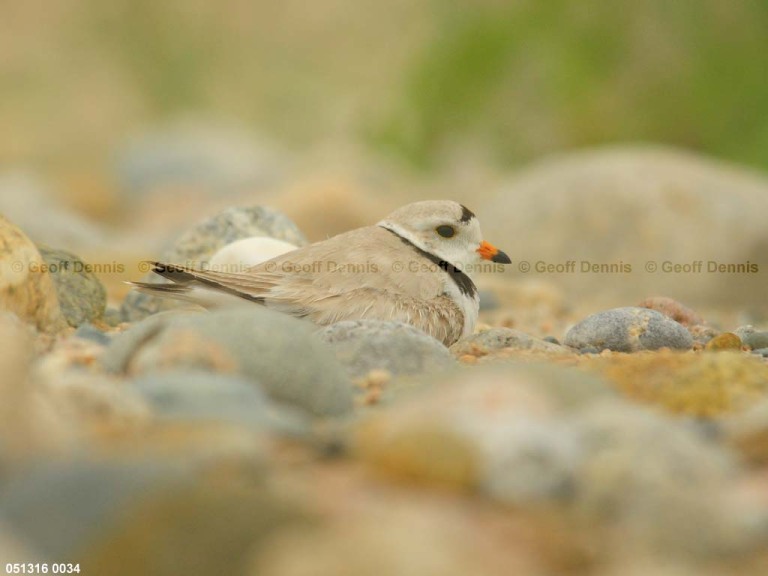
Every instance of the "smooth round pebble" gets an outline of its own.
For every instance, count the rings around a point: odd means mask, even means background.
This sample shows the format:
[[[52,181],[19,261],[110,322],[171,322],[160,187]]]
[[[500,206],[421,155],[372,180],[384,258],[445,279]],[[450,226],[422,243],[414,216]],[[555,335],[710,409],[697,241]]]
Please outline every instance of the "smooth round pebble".
[[[599,312],[588,317],[571,328],[567,333],[564,340],[565,345],[579,349],[594,347],[600,350],[607,349],[619,352],[634,352],[642,350],[656,350],[661,348],[690,349],[694,342],[689,332],[683,326],[657,311],[638,307],[624,307]]]
[[[299,414],[273,404],[259,386],[242,377],[191,371],[173,371],[143,375],[128,383],[144,397],[157,415],[170,419],[228,422],[253,428],[290,432],[297,432],[307,427]]]
[[[345,414],[352,409],[353,388],[341,365],[334,358],[333,350],[314,336],[313,326],[306,322],[256,305],[245,306],[211,312],[192,313],[166,313],[153,316],[133,326],[114,340],[101,357],[101,364],[111,372],[138,375],[171,370],[202,370],[216,373],[239,374],[262,386],[272,398],[301,408],[321,417]]]
[[[742,340],[736,335],[729,332],[724,332],[709,340],[705,346],[705,350],[711,351],[734,350],[740,350],[742,346]]]
[[[760,331],[752,329],[739,334],[738,331],[735,332],[741,339],[744,345],[752,349],[757,349],[768,348],[768,331]]]
[[[375,370],[384,370],[393,375],[412,374],[448,369],[454,366],[454,362],[449,351],[441,342],[410,325],[404,323],[363,319],[339,322],[322,329],[317,333],[319,339],[330,345],[338,360],[346,369],[351,378],[358,379]]]

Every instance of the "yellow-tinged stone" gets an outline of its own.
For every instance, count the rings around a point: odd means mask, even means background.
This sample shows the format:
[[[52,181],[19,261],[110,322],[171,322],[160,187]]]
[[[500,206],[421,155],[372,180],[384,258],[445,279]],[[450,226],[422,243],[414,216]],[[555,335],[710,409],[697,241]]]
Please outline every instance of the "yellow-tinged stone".
[[[711,339],[705,346],[705,350],[710,351],[735,350],[740,350],[742,346],[742,341],[737,335],[729,332],[724,332]]]
[[[23,320],[35,325],[39,330],[47,332],[56,332],[67,326],[61,313],[55,287],[49,273],[45,269],[45,263],[33,242],[17,227],[0,215],[0,310],[10,311]]]
[[[588,370],[597,372],[628,396],[639,401],[660,406],[672,412],[707,417],[745,409],[768,396],[768,366],[759,359],[744,353],[726,350],[716,354],[699,354],[664,351],[628,354],[615,354],[610,357],[598,357],[586,358],[579,364]]]

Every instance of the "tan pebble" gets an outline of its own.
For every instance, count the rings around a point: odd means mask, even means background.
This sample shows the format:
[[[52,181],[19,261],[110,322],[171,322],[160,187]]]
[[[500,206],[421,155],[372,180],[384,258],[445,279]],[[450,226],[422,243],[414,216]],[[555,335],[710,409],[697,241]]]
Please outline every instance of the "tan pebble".
[[[19,318],[36,326],[39,330],[47,332],[57,332],[67,327],[61,312],[55,287],[49,273],[45,271],[43,259],[35,245],[20,229],[0,215],[0,309],[15,313]]]
[[[466,354],[460,357],[459,356],[459,361],[466,364],[477,364],[478,360],[478,357],[474,355],[468,354]]]

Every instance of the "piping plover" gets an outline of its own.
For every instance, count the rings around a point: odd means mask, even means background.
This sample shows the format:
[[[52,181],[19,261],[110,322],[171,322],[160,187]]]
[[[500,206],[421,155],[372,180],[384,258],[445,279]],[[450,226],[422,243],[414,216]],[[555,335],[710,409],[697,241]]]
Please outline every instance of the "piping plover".
[[[173,264],[151,262],[153,271],[174,283],[169,284],[132,283],[135,287],[150,294],[188,300],[206,307],[222,306],[227,301],[250,301],[324,325],[346,320],[363,318],[400,321],[411,324],[448,345],[473,332],[478,313],[479,301],[476,286],[467,274],[483,262],[511,263],[507,255],[483,239],[477,218],[469,209],[453,201],[421,201],[401,207],[375,225],[356,229],[284,254],[240,272],[197,270]]]

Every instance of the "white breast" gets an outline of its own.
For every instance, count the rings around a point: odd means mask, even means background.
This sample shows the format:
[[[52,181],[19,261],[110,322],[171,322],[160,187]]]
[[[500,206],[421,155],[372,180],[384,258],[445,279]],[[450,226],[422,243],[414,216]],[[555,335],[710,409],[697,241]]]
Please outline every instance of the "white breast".
[[[444,279],[443,284],[444,292],[458,305],[462,312],[464,318],[462,334],[462,338],[467,336],[473,334],[478,319],[479,309],[479,297],[476,291],[473,296],[462,293],[459,289],[457,285],[447,272],[443,272]]]

